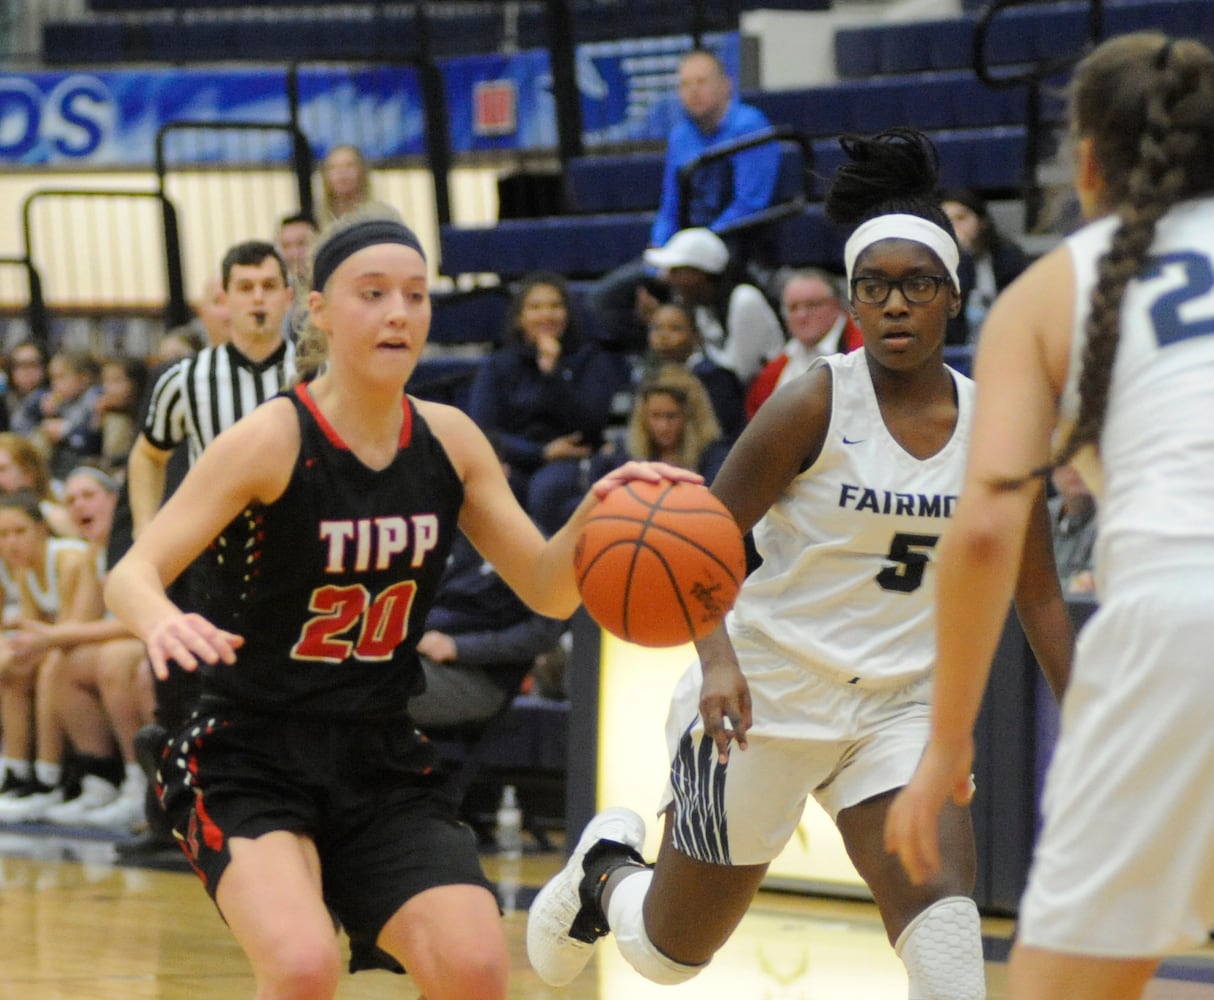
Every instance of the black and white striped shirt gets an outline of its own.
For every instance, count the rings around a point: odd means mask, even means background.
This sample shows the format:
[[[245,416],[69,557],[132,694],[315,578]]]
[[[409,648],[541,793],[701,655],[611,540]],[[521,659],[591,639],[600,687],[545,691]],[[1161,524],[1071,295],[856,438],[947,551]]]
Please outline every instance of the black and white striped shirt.
[[[295,370],[294,344],[287,340],[276,351],[261,362],[252,362],[230,344],[206,348],[193,357],[184,359],[162,374],[155,385],[143,429],[146,439],[157,448],[170,451],[183,441],[187,441],[190,465],[195,462],[203,449],[217,436],[264,401],[274,396],[293,377]]]

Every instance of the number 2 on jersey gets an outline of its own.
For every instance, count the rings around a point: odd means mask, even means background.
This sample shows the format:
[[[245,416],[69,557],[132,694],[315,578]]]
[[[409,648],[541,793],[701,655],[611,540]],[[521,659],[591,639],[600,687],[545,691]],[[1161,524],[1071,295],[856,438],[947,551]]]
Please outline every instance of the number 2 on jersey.
[[[1154,327],[1157,342],[1161,348],[1194,337],[1214,334],[1214,316],[1185,319],[1181,317],[1181,310],[1184,305],[1209,294],[1214,287],[1214,270],[1208,257],[1192,251],[1183,251],[1149,258],[1139,277],[1144,280],[1164,276],[1168,270],[1178,267],[1183,271],[1184,282],[1160,295],[1150,306],[1150,314]]]
[[[883,569],[874,579],[883,590],[907,593],[915,591],[922,584],[924,574],[929,558],[928,551],[936,545],[940,536],[908,533],[896,533],[893,538],[886,558],[894,564]]]
[[[324,586],[313,592],[308,610],[318,613],[306,622],[290,654],[295,658],[339,663],[353,657],[361,661],[387,660],[406,635],[417,584],[413,581],[402,581],[388,587],[372,600],[366,588],[361,586]],[[359,625],[358,639],[354,642],[342,637]]]

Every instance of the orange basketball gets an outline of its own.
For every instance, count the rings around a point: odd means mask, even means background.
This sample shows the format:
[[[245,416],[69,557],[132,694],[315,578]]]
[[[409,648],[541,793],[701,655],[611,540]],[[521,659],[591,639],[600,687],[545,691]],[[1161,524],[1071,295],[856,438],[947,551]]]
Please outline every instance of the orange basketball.
[[[580,593],[587,611],[599,625],[621,639],[644,646],[662,647],[679,645],[709,635],[733,605],[746,571],[742,534],[731,514],[703,485],[666,481],[656,483],[634,480],[614,489],[594,510],[581,532],[573,560]]]

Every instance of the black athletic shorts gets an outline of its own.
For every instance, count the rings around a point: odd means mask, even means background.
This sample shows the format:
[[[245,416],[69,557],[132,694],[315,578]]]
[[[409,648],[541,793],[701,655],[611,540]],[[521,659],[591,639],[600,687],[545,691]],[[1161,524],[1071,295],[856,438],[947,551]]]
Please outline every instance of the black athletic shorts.
[[[161,762],[159,794],[180,845],[212,897],[230,858],[227,841],[232,837],[254,838],[279,829],[301,833],[313,839],[320,857],[324,901],[351,939],[351,969],[400,967],[374,944],[383,926],[405,902],[428,888],[454,884],[481,885],[493,891],[481,868],[474,833],[458,820],[442,775],[417,772],[420,736],[408,719],[338,721],[247,713],[224,706],[203,706],[171,741]]]

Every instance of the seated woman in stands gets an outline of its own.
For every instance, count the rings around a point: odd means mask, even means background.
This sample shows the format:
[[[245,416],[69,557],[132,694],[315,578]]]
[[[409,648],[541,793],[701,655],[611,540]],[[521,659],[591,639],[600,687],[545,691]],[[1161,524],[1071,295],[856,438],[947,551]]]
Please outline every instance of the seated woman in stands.
[[[746,421],[741,383],[733,371],[717,363],[706,353],[693,308],[681,302],[658,304],[650,317],[648,325],[648,352],[636,374],[638,384],[668,365],[680,366],[695,375],[706,390],[723,434],[732,440],[741,431]]]
[[[35,747],[35,692],[40,671],[62,656],[62,650],[25,646],[13,641],[19,634],[13,627],[23,622],[87,621],[100,618],[103,612],[100,586],[91,552],[82,540],[53,538],[42,514],[39,498],[30,491],[0,494],[0,555],[6,570],[6,585],[15,594],[19,620],[5,623],[9,630],[0,642],[0,725],[4,736],[3,784],[0,788],[0,822],[28,821],[42,818],[48,808],[65,800],[60,759],[33,758]]]
[[[108,614],[101,618],[84,620],[64,619],[49,623],[34,619],[21,620],[8,637],[11,647],[26,657],[41,657],[35,696],[37,760],[59,761],[70,747],[74,760],[84,764],[77,795],[75,774],[64,777],[63,800],[45,807],[37,818],[53,823],[130,832],[144,821],[147,781],[135,758],[134,740],[139,728],[152,719],[155,697],[143,645],[122,623]],[[119,485],[113,477],[95,466],[79,466],[65,479],[65,503],[88,549],[99,583],[103,580]]]
[[[534,496],[544,492],[551,477],[564,481],[566,468],[588,458],[602,445],[614,395],[629,384],[626,363],[589,340],[583,340],[572,320],[567,284],[561,275],[538,271],[521,280],[512,300],[504,344],[482,362],[469,394],[468,412],[494,444],[507,469],[510,485],[524,507],[535,517]]]
[[[76,536],[77,532],[67,511],[55,496],[50,470],[46,458],[22,433],[0,431],[0,493],[33,492],[38,499],[42,515],[52,534],[62,537]]]

